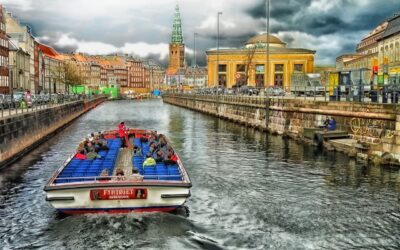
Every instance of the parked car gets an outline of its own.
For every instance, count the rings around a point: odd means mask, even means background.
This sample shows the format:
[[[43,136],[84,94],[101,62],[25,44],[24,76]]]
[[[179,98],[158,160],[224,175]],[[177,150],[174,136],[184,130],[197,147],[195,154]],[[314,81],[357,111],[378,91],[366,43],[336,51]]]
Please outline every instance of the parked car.
[[[283,88],[279,87],[269,87],[265,89],[265,95],[270,96],[284,96],[285,94],[285,90],[284,92]]]
[[[0,94],[0,109],[5,109],[6,107],[5,108],[6,104],[5,95],[4,94]]]
[[[4,95],[4,100],[3,104],[4,108],[8,109],[9,108],[15,108],[16,106],[16,101],[14,100],[12,100],[11,95]]]
[[[256,88],[252,86],[244,85],[239,88],[239,93],[247,95],[258,95],[259,93],[259,89]]]

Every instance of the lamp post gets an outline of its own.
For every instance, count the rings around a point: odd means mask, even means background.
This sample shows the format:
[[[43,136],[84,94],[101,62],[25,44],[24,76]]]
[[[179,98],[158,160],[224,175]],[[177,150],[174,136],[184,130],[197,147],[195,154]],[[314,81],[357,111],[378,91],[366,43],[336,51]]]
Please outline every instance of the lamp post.
[[[270,78],[269,80],[270,73],[269,69],[270,59],[270,52],[269,45],[270,36],[269,38],[270,28],[270,23],[269,25],[270,17],[270,0],[266,0],[266,15],[267,13],[266,22],[267,41],[266,50],[266,55],[267,59],[266,64],[266,86],[267,88],[270,83]]]
[[[219,25],[220,15],[222,15],[222,12],[218,12],[217,15],[217,56],[216,65],[217,63],[216,68],[216,84],[218,84],[217,87],[219,84]]]
[[[194,35],[194,56],[193,71],[193,87],[197,88],[196,79],[196,70],[197,66],[196,53],[196,36],[199,34],[195,32]]]
[[[266,82],[265,87],[268,87],[269,83],[269,74],[270,76],[269,67],[270,56],[269,53],[269,29],[270,9],[270,0],[266,0],[266,29],[267,33],[266,60],[266,70],[265,68],[266,75]],[[266,100],[265,98],[265,127],[268,131],[269,123],[269,110],[270,100],[268,96],[265,96]]]
[[[194,63],[193,64],[194,68],[197,67],[196,54],[196,36],[199,34],[195,32],[194,35]]]

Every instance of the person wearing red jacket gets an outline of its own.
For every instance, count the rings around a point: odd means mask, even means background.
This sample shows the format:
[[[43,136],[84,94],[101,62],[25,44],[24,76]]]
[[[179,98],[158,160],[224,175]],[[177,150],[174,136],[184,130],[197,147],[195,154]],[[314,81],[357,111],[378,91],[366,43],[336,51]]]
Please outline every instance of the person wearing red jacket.
[[[171,161],[175,162],[176,164],[178,160],[178,159],[177,155],[174,153],[173,153],[171,157]]]
[[[124,122],[121,122],[118,126],[118,133],[119,137],[123,139],[123,143],[121,144],[125,147],[129,145],[126,144],[128,143],[128,139],[127,128],[125,126]]]
[[[75,156],[76,159],[80,159],[83,160],[87,159],[86,155],[85,155],[83,150],[82,150],[78,151],[78,152]]]

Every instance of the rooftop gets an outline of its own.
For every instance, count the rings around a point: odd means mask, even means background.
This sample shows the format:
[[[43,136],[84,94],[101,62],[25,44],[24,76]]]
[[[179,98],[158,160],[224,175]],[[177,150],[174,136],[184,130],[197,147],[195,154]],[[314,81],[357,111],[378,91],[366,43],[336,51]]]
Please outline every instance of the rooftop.
[[[394,17],[388,20],[388,24],[386,29],[382,36],[381,36],[379,40],[382,40],[389,37],[397,34],[400,33],[400,15],[395,15]]]

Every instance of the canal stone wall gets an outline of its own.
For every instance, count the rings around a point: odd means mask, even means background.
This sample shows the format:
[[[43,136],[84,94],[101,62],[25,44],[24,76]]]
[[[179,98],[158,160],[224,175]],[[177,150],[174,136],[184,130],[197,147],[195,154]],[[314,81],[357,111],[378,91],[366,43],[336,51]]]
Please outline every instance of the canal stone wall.
[[[0,168],[7,166],[38,145],[59,129],[63,127],[81,115],[106,100],[103,97],[90,100],[82,100],[38,110],[30,112],[7,117],[0,119]]]
[[[366,103],[311,101],[312,100],[297,99],[270,98],[249,96],[219,95],[169,94],[163,96],[164,102],[202,112],[242,124],[271,132],[290,136],[296,138],[303,139],[306,137],[305,130],[323,125],[323,121],[328,117],[333,117],[337,122],[337,129],[347,132],[358,144],[368,149],[369,153],[379,154],[390,153],[400,159],[400,105]]]

